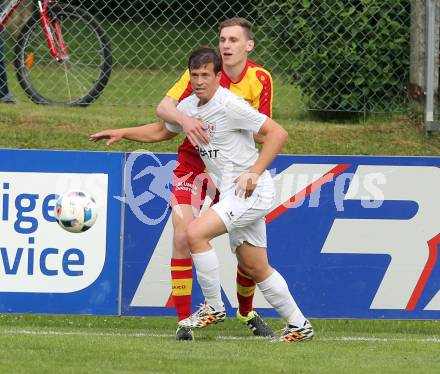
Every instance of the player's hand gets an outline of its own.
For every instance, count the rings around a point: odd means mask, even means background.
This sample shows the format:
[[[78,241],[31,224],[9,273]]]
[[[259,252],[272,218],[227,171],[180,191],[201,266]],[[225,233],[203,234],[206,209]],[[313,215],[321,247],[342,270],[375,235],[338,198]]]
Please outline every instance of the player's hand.
[[[110,145],[123,139],[123,130],[121,129],[113,129],[111,130],[106,130],[90,135],[89,140],[95,142],[104,139],[108,139],[108,140],[105,145]]]
[[[181,126],[187,137],[193,146],[202,146],[208,144],[209,142],[206,125],[199,119],[186,116],[181,122]]]
[[[253,193],[257,185],[259,175],[256,173],[247,172],[236,178],[234,182],[236,183],[235,193],[237,196],[246,198],[250,197]]]

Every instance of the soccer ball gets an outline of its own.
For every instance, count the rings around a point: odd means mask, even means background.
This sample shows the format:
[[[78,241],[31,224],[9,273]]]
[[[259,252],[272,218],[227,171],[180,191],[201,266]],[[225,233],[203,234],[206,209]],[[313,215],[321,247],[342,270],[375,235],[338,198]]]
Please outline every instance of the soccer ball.
[[[75,233],[84,232],[93,226],[97,218],[98,212],[96,203],[93,197],[81,191],[71,191],[59,196],[59,197],[56,203],[55,212],[56,219],[60,227],[70,232]]]

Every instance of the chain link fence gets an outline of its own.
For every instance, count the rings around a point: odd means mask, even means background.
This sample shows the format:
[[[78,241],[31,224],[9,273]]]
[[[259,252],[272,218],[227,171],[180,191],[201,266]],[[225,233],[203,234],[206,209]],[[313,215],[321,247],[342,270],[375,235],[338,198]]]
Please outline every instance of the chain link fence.
[[[409,79],[410,37],[410,2],[401,0],[331,0],[288,0],[284,1],[262,0],[197,1],[181,0],[145,1],[131,0],[63,1],[85,9],[98,20],[111,42],[113,61],[110,79],[102,95],[93,105],[140,106],[154,106],[185,70],[187,58],[191,50],[201,45],[216,46],[218,42],[217,27],[219,21],[235,16],[245,17],[254,23],[256,47],[249,57],[270,71],[274,79],[274,116],[296,118],[305,111],[378,112],[402,111],[408,108],[406,85]],[[22,26],[35,4],[25,0],[14,18],[10,20],[4,33],[6,62],[10,89],[20,100],[27,101],[16,81],[12,65],[13,51],[18,29]]]

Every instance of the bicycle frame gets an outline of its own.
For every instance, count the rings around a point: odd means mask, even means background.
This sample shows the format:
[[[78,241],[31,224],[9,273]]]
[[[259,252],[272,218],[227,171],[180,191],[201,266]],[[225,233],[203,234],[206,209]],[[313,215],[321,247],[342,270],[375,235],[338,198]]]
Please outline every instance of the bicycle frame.
[[[5,8],[1,11],[0,16],[0,28],[1,30],[15,11],[18,6],[23,0],[13,0],[11,1],[5,5]]]
[[[40,20],[43,30],[51,54],[59,63],[68,59],[67,49],[63,39],[59,21],[55,18],[53,19],[49,17],[48,13],[49,7],[56,4],[56,0],[44,0],[42,1],[38,1],[38,8],[40,15]],[[0,15],[0,28],[1,30],[23,0],[13,0],[6,4],[5,8]],[[50,29],[53,28],[54,32]]]

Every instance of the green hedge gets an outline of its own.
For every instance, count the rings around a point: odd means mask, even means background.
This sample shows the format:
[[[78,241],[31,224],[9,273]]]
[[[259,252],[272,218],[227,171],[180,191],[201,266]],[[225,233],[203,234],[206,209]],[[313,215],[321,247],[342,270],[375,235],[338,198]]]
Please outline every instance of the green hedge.
[[[365,112],[372,111],[387,111],[400,107],[405,100],[405,85],[408,80],[409,70],[409,44],[410,2],[406,0],[344,0],[285,0],[281,1],[261,0],[259,6],[261,19],[265,20],[264,31],[277,40],[276,44],[278,56],[289,53],[291,60],[289,71],[291,80],[299,85],[306,98],[310,109]]]
[[[88,9],[94,14],[98,14],[108,20],[131,21],[139,22],[141,21],[152,22],[156,21],[161,22],[168,22],[183,23],[189,25],[200,25],[207,24],[216,27],[219,21],[238,15],[243,15],[244,9],[246,9],[246,15],[253,12],[252,0],[158,0],[154,1],[148,0],[70,0],[69,2]]]

